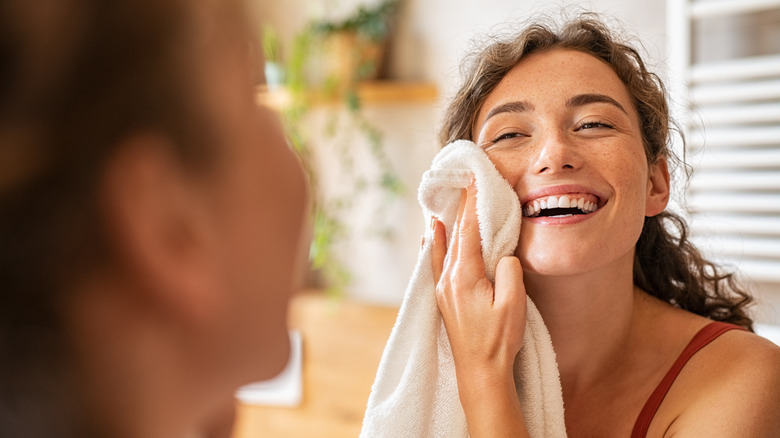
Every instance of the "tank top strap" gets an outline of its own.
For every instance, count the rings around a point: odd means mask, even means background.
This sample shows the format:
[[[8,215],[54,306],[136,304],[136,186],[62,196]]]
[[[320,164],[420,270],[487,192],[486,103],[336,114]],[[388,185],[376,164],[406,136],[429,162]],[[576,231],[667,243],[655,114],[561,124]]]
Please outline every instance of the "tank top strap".
[[[640,413],[635,423],[631,436],[631,438],[644,438],[651,423],[660,405],[677,377],[690,358],[712,341],[724,333],[731,330],[746,330],[742,327],[723,322],[713,321],[704,327],[693,337],[648,399]]]

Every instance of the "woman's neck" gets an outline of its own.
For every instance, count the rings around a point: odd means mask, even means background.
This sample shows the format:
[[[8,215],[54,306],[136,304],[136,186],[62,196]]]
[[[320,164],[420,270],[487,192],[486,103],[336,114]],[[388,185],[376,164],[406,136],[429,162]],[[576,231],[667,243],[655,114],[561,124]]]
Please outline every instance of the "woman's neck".
[[[640,292],[633,285],[632,267],[633,259],[626,258],[604,268],[574,276],[553,277],[527,273],[523,276],[527,292],[539,310],[550,333],[558,361],[562,384],[566,390],[576,392],[578,388],[586,388],[603,377],[605,370],[614,370],[635,332],[634,327],[636,316],[636,297]]]

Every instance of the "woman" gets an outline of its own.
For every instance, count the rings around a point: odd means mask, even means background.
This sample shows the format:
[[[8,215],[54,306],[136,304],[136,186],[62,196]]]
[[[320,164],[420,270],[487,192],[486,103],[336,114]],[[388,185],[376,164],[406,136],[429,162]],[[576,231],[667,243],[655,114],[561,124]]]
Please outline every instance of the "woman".
[[[11,0],[0,7],[0,285],[0,437],[190,437],[207,435],[228,418],[238,386],[273,376],[286,364],[289,348],[286,326],[286,307],[296,273],[305,203],[303,175],[272,112],[255,106],[253,73],[257,64],[248,45],[252,34],[238,0],[120,0],[109,2],[85,0],[46,2]]]
[[[638,53],[592,16],[584,15],[556,31],[544,24],[531,25],[514,38],[490,44],[475,55],[462,86],[447,110],[440,138],[442,145],[457,139],[469,139],[481,146],[521,199],[525,215],[516,256],[500,260],[495,285],[484,278],[475,213],[475,187],[466,190],[455,230],[454,248],[447,249],[443,224],[434,222],[434,274],[437,280],[437,299],[453,349],[459,392],[471,436],[525,436],[526,432],[512,379],[512,365],[523,339],[526,293],[536,303],[549,329],[559,363],[568,436],[669,436],[768,437],[780,434],[780,348],[750,332],[752,322],[745,309],[751,298],[730,276],[704,259],[688,240],[684,220],[665,210],[669,196],[670,122],[664,87],[655,75],[647,71]],[[706,345],[692,345],[690,352],[680,355],[694,337]],[[732,324],[709,326],[713,320]],[[669,372],[675,362],[683,369]],[[666,385],[658,385],[668,373]]]

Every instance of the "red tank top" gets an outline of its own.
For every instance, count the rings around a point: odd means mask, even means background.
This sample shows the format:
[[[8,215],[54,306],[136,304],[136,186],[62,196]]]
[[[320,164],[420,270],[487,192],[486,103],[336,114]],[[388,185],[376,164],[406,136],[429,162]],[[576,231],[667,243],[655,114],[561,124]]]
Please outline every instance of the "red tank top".
[[[649,426],[671,386],[685,365],[692,356],[722,334],[732,329],[745,330],[743,327],[721,322],[711,322],[700,330],[692,339],[680,355],[646,402],[635,423],[631,436],[631,438],[642,438],[646,437]]]

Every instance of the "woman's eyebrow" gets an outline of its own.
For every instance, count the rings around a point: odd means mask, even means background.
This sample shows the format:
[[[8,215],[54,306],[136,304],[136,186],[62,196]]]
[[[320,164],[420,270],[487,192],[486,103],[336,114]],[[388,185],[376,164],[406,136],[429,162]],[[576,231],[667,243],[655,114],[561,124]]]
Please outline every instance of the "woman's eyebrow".
[[[568,107],[578,107],[594,103],[605,103],[610,104],[620,109],[623,113],[628,114],[623,106],[613,98],[603,94],[579,94],[567,100],[566,105]]]
[[[528,102],[524,101],[512,101],[497,106],[490,110],[484,120],[482,124],[483,125],[492,117],[498,114],[503,113],[511,112],[516,113],[529,111],[534,109],[534,106]]]

